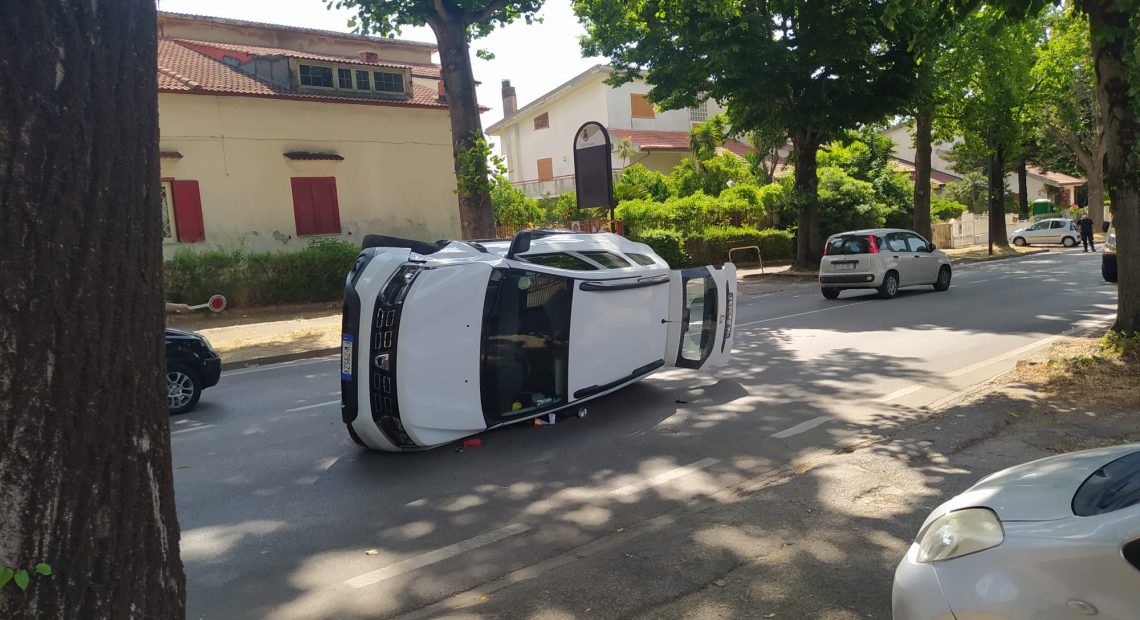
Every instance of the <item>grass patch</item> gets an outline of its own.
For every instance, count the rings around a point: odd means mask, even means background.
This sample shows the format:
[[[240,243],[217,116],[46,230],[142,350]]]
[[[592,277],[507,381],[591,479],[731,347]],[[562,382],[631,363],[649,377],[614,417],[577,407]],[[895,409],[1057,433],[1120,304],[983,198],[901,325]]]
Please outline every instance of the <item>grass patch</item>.
[[[1042,248],[1034,247],[1020,247],[1012,246],[1005,248],[995,245],[993,255],[988,254],[988,245],[985,244],[961,248],[943,249],[942,251],[953,260],[967,260],[976,261],[989,260],[1030,253],[1038,253]]]
[[[1085,337],[1068,339],[1055,345],[1039,356],[1018,362],[1011,378],[1015,381],[1030,385],[1049,397],[1080,405],[1095,407],[1140,407],[1140,335],[1124,336],[1112,331],[1102,338]]]

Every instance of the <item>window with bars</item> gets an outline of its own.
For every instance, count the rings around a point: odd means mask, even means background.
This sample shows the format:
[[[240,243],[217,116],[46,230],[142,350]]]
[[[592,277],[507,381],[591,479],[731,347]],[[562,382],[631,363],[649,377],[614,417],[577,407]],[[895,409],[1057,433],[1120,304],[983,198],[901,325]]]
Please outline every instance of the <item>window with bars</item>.
[[[371,90],[369,78],[369,71],[365,70],[358,70],[355,72],[356,84],[356,90],[367,91]]]
[[[377,92],[396,93],[404,93],[404,82],[403,75],[398,73],[378,72],[373,72],[374,87]]]
[[[708,111],[707,102],[701,102],[698,106],[689,108],[690,121],[697,122],[705,122],[708,118]]]
[[[353,87],[352,71],[350,69],[342,68],[337,68],[338,78],[338,85],[340,89],[352,89]]]
[[[333,70],[329,67],[314,65],[300,64],[299,71],[300,84],[303,86],[311,86],[327,88],[334,88],[333,75]]]

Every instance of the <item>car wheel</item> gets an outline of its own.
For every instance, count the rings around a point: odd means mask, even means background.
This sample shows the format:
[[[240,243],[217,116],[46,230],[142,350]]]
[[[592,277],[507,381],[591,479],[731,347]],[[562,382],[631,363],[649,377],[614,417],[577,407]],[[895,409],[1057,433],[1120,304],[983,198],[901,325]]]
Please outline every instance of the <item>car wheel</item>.
[[[824,297],[829,300],[834,300],[838,298],[840,293],[840,289],[832,287],[822,287],[821,292]]]
[[[346,424],[347,429],[348,433],[353,441],[359,446],[363,447],[367,447],[366,445],[359,436],[356,432],[351,424]]]
[[[1073,237],[1067,236],[1062,239],[1062,245],[1065,247],[1075,247],[1077,244],[1077,240]]]
[[[950,287],[952,274],[950,266],[942,266],[940,270],[936,281],[933,285],[934,291],[947,291]]]
[[[200,381],[195,373],[185,366],[179,364],[175,364],[168,367],[167,376],[167,389],[168,409],[170,414],[180,414],[189,411],[196,405],[200,398],[202,390]]]
[[[1019,247],[1023,247],[1027,245],[1026,240],[1022,237],[1015,237],[1013,240],[1014,245]]]
[[[878,289],[878,297],[882,299],[889,299],[896,296],[899,288],[899,284],[898,273],[891,271],[884,276],[883,284]]]

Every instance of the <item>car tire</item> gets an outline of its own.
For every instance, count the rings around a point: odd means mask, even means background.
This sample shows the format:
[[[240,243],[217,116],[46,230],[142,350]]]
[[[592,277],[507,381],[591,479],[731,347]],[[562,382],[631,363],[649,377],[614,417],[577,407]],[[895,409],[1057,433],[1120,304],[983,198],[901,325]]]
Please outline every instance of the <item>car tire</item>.
[[[168,410],[170,414],[181,414],[190,411],[199,401],[202,389],[200,380],[196,374],[186,366],[179,364],[172,364],[167,367]]]
[[[834,300],[838,298],[840,293],[840,289],[832,287],[822,287],[821,290],[823,297],[829,300]]]
[[[950,267],[945,265],[940,268],[937,279],[933,285],[935,291],[944,291],[949,290],[952,276],[952,272]]]
[[[1019,247],[1023,247],[1028,245],[1025,239],[1021,236],[1013,238],[1013,244]]]
[[[1067,236],[1062,239],[1062,245],[1069,248],[1077,246],[1077,240],[1073,237]]]
[[[353,428],[352,424],[346,424],[347,430],[349,435],[355,444],[362,447],[368,447],[362,440]]]
[[[881,299],[891,299],[897,295],[899,287],[899,279],[898,274],[894,271],[888,271],[884,277],[882,285],[878,289],[878,297]]]

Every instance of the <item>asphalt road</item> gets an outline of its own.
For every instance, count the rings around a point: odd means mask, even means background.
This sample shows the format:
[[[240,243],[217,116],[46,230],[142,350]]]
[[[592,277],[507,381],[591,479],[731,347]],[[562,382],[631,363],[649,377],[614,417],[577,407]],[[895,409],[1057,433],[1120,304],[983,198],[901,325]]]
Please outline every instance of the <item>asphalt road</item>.
[[[1099,256],[1066,250],[1019,259],[958,267],[951,290],[906,289],[893,301],[847,291],[838,301],[824,301],[814,283],[741,284],[734,362],[715,377],[691,371],[668,370],[589,405],[589,415],[545,427],[519,426],[483,434],[483,446],[460,451],[447,447],[421,453],[386,454],[361,451],[349,439],[339,418],[338,364],[333,358],[228,372],[191,414],[171,418],[176,491],[191,618],[328,618],[438,615],[441,602],[480,596],[476,588],[493,580],[532,580],[604,548],[628,527],[662,524],[709,501],[726,502],[724,490],[780,469],[802,454],[852,445],[864,434],[897,424],[1007,370],[1021,357],[1075,328],[1112,318],[1117,290],[1099,279]],[[588,572],[579,577],[605,617],[624,615],[670,600],[669,579],[651,579],[636,593],[592,583]]]

